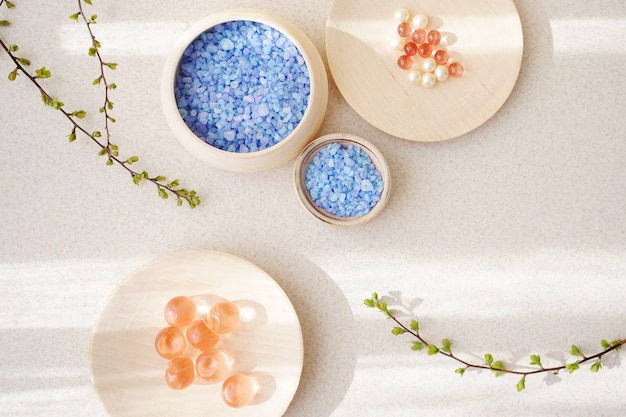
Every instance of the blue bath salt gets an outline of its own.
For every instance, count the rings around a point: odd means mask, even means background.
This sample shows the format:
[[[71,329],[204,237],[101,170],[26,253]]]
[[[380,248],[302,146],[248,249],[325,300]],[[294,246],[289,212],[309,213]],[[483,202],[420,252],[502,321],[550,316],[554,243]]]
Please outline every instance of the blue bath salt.
[[[281,32],[268,25],[257,22],[242,20],[227,22],[214,26],[197,37],[185,50],[179,63],[179,72],[175,80],[174,92],[179,112],[185,123],[194,134],[216,148],[232,152],[252,152],[264,150],[280,142],[291,133],[303,118],[310,96],[310,77],[304,58],[295,44]]]
[[[350,144],[346,146],[333,142],[319,150],[307,167],[305,173],[305,187],[313,202],[316,206],[333,215],[343,218],[360,217],[368,213],[380,199],[384,184],[380,173],[368,154],[361,147]]]

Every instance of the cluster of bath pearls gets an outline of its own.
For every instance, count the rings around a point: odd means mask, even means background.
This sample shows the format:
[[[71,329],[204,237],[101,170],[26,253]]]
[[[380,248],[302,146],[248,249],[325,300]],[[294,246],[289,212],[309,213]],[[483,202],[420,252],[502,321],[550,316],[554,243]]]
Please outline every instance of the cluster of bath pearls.
[[[337,142],[332,142],[319,150],[307,167],[305,174],[305,187],[315,205],[333,215],[344,218],[355,217],[360,217],[368,213],[380,199],[383,188],[383,181],[380,173],[368,154],[361,147],[351,144],[344,146]]]
[[[460,78],[464,72],[464,66],[458,62],[453,62],[448,52],[441,44],[441,34],[437,29],[426,30],[429,22],[428,17],[422,14],[417,14],[412,17],[407,9],[398,9],[395,13],[395,19],[398,23],[397,30],[397,36],[392,42],[392,48],[403,52],[397,60],[398,67],[409,72],[408,76],[413,83],[422,85],[423,87],[430,88],[434,86],[439,82],[445,82],[449,77]]]
[[[182,55],[179,73],[175,79],[174,93],[180,115],[191,131],[210,145],[225,151],[243,153],[261,151],[279,143],[292,132],[302,119],[308,104],[311,89],[309,72],[305,61],[297,46],[284,34],[268,25],[257,22],[243,20],[226,22],[215,26],[203,33],[189,45]]]
[[[219,347],[220,337],[234,331],[239,324],[240,318],[237,306],[226,300],[215,303],[204,317],[198,314],[196,303],[192,298],[185,296],[177,296],[168,301],[164,309],[164,316],[168,326],[160,330],[155,337],[155,349],[160,356],[169,360],[165,373],[165,381],[170,388],[177,390],[185,389],[192,384],[196,376],[209,383],[222,382],[221,396],[226,405],[236,408],[246,406],[253,398],[256,390],[253,379],[244,374],[234,374],[229,376],[231,361],[226,353]]]

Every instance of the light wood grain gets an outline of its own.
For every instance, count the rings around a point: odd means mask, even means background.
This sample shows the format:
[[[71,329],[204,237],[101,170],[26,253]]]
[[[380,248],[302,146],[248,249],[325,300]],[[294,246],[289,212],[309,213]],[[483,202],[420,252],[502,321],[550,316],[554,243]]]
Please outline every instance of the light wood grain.
[[[126,279],[109,299],[93,331],[90,354],[93,385],[110,416],[236,416],[282,416],[292,399],[298,386],[303,362],[303,349],[302,334],[297,316],[287,296],[272,278],[253,264],[231,255],[208,251],[188,251],[162,257],[142,267]],[[197,380],[185,390],[175,391],[166,386],[164,376],[167,360],[155,354],[154,339],[157,332],[167,325],[163,316],[163,308],[168,300],[181,294],[203,299],[204,294],[217,294],[238,304],[244,316],[240,325],[233,333],[222,338],[219,345],[232,354],[235,361],[233,372],[251,373],[261,380],[261,393],[254,404],[241,409],[228,408],[220,398],[220,384],[207,384]]]
[[[326,31],[326,48],[330,70],[341,93],[353,109],[367,121],[381,130],[394,136],[415,141],[438,141],[460,136],[483,124],[497,112],[508,98],[516,82],[520,69],[523,50],[523,37],[520,19],[512,0],[411,0],[407,1],[353,0],[336,0],[329,15]],[[397,67],[396,62],[401,53],[391,48],[390,43],[394,37],[398,23],[394,19],[394,12],[400,8],[407,8],[412,14],[421,13],[430,17],[429,29],[436,28],[450,41],[446,48],[452,57],[464,65],[466,72],[461,78],[447,80],[430,89],[412,84],[406,72]]]

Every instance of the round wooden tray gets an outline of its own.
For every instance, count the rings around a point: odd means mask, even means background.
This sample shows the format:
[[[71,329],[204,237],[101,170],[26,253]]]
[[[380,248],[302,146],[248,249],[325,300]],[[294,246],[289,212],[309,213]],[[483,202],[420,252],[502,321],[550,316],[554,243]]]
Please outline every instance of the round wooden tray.
[[[520,19],[512,0],[418,0],[335,0],[328,18],[326,30],[326,52],[331,73],[340,91],[349,104],[360,116],[379,129],[394,136],[415,141],[440,141],[460,136],[478,127],[494,115],[510,95],[519,73],[523,51],[523,37]],[[398,68],[396,62],[401,53],[389,45],[396,35],[397,22],[393,16],[399,8],[406,8],[412,15],[420,13],[429,17],[428,29],[438,29],[448,41],[446,48],[455,59],[463,64],[466,70],[461,78],[448,80],[429,89],[411,83],[406,72]]]
[[[93,331],[90,350],[92,381],[96,391],[109,414],[114,417],[125,416],[253,416],[278,417],[283,415],[294,396],[299,383],[303,362],[303,343],[300,325],[294,309],[285,293],[272,278],[253,264],[231,255],[208,251],[187,251],[164,256],[144,266],[129,276],[114,292],[108,301]],[[235,332],[220,340],[235,358],[234,372],[240,371],[251,374],[262,381],[261,394],[252,405],[236,409],[226,406],[220,398],[221,384],[209,384],[196,381],[186,389],[179,391],[168,388],[164,379],[167,361],[155,353],[154,340],[157,332],[167,325],[163,316],[163,309],[168,300],[179,295],[197,296],[203,294],[217,294],[238,304],[242,313],[242,322]]]

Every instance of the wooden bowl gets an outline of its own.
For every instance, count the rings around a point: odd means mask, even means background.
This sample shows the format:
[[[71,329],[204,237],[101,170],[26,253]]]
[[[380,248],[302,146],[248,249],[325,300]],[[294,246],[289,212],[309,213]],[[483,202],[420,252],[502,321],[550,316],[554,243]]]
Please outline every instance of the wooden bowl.
[[[162,76],[161,91],[161,100],[165,117],[170,128],[181,145],[197,158],[217,168],[237,172],[255,172],[276,167],[293,159],[314,136],[320,126],[325,115],[328,98],[328,81],[324,64],[315,46],[302,30],[279,16],[255,9],[232,9],[215,13],[202,19],[189,28],[177,43],[166,61]],[[231,21],[249,21],[268,25],[283,34],[295,44],[304,59],[309,73],[310,83],[310,93],[308,105],[300,122],[287,136],[273,146],[254,152],[242,153],[225,151],[208,144],[193,133],[185,123],[179,112],[174,93],[175,80],[179,70],[179,65],[182,55],[191,42],[203,33],[221,23]]]
[[[296,192],[303,206],[316,218],[328,224],[336,226],[357,226],[372,220],[382,211],[389,197],[391,186],[391,177],[388,165],[382,153],[370,142],[353,134],[341,133],[334,133],[317,138],[307,145],[295,161],[294,178]],[[352,145],[357,146],[367,153],[381,175],[383,186],[379,201],[363,216],[341,217],[330,213],[316,205],[310,195],[305,185],[306,173],[309,164],[320,150],[332,143],[338,143],[343,146]]]

